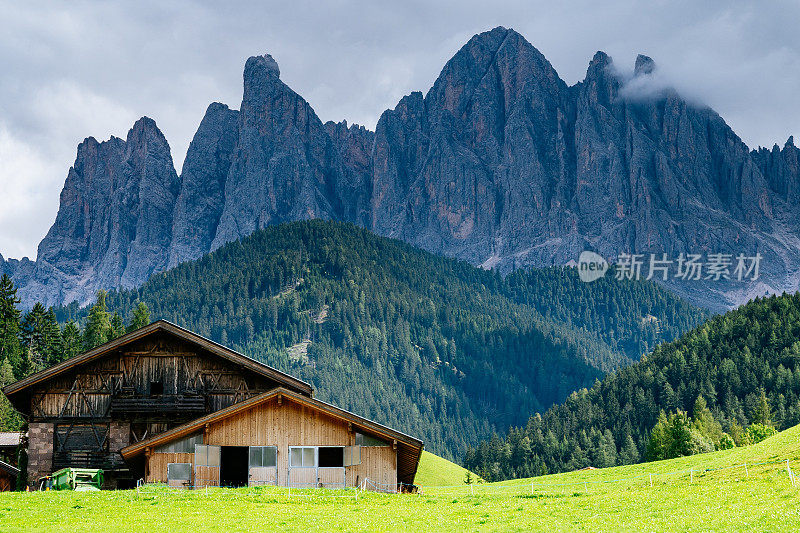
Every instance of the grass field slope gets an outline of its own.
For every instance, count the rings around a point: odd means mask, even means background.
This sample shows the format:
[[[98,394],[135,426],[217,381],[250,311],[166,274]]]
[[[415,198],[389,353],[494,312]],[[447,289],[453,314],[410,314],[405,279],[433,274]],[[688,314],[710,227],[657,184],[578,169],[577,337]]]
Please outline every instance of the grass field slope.
[[[459,465],[426,451],[423,451],[415,480],[416,484],[427,486],[450,486],[463,484],[467,470]],[[471,473],[473,478],[477,477]]]
[[[800,480],[793,486],[786,465],[800,471],[800,425],[753,446],[658,462],[596,470],[588,470],[500,483],[438,487],[425,485],[421,493],[400,495],[350,491],[292,491],[274,488],[191,491],[172,490],[162,487],[144,487],[139,491],[15,493],[0,493],[0,531],[42,531],[55,529],[89,531],[180,531],[199,528],[209,531],[279,530],[284,531],[387,531],[400,529],[418,531],[527,531],[532,530],[569,531],[797,531],[800,527]],[[429,469],[440,464],[452,471],[452,465],[428,455],[421,465],[423,479],[431,479]],[[443,475],[448,482],[455,479],[455,472]]]

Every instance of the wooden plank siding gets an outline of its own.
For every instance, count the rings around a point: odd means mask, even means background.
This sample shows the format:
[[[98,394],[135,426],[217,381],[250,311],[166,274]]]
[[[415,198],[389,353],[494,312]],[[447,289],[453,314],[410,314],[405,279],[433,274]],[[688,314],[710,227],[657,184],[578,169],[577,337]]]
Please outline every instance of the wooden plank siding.
[[[314,486],[317,481],[317,473],[315,468],[293,468],[289,478],[289,449],[293,446],[347,446],[355,444],[355,433],[347,422],[333,417],[305,405],[298,404],[284,397],[280,403],[274,398],[208,424],[204,431],[204,444],[223,446],[277,446],[277,480],[279,486],[287,486],[291,480],[292,485]],[[387,487],[395,487],[397,482],[397,451],[391,446],[361,448],[361,464],[345,468],[346,485],[353,488],[366,477]],[[171,462],[193,462],[193,454],[153,453],[148,457],[148,482],[167,482],[167,464]],[[342,486],[341,469],[320,469],[320,481],[323,485]]]
[[[112,395],[127,391],[136,396],[149,396],[151,382],[160,382],[163,386],[163,396],[200,393],[207,397],[207,411],[212,412],[276,387],[275,381],[246,370],[229,361],[209,355],[186,341],[161,335],[154,335],[125,346],[120,351],[65,372],[46,383],[32,386],[29,412],[32,418],[38,420],[62,418],[108,418]]]
[[[149,483],[154,482],[167,482],[167,465],[170,463],[194,463],[194,453],[153,453],[147,462],[145,474],[145,481]]]

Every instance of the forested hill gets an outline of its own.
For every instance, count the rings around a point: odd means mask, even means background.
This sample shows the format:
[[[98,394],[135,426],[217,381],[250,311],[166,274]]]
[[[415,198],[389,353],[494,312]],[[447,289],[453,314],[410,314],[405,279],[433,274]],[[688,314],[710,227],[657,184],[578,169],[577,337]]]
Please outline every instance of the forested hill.
[[[764,412],[771,413],[769,422],[781,430],[800,423],[800,293],[756,300],[738,309],[712,319],[674,342],[661,345],[642,361],[608,376],[589,390],[575,392],[563,403],[530,418],[525,427],[513,429],[502,439],[495,437],[466,454],[465,466],[492,479],[523,477],[545,471],[554,472],[583,468],[590,465],[600,467],[635,462],[644,457],[648,441],[661,411],[693,413],[698,396],[702,396],[722,430],[736,438],[751,422],[766,423]],[[769,408],[764,408],[763,396]]]
[[[423,438],[429,449],[448,458],[461,457],[469,445],[525,420],[528,413],[545,410],[577,389],[592,384],[607,369],[622,367],[662,340],[672,338],[703,320],[706,315],[653,284],[607,280],[582,285],[573,270],[553,269],[516,273],[506,278],[459,261],[438,257],[403,243],[378,236],[349,224],[312,221],[273,226],[225,246],[210,255],[154,276],[138,290],[109,293],[109,310],[126,313],[139,300],[150,306],[152,319],[165,318],[313,383],[318,397]],[[86,311],[71,307],[57,310],[60,319],[84,317]]]

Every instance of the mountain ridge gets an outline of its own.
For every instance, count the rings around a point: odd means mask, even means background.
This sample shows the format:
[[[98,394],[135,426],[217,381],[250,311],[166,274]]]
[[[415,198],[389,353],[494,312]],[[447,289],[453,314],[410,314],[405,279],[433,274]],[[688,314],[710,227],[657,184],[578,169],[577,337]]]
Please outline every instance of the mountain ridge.
[[[690,104],[673,90],[654,83],[655,61],[639,54],[631,75],[620,75],[609,55],[598,51],[589,64],[585,79],[569,87],[543,55],[518,32],[500,27],[474,36],[447,62],[428,93],[412,92],[381,115],[374,132],[357,125],[321,121],[308,102],[281,81],[278,63],[269,55],[251,57],[244,66],[242,106],[237,111],[217,102],[210,105],[190,146],[177,187],[169,147],[154,122],[145,121],[150,136],[128,138],[125,154],[104,150],[97,180],[117,186],[107,194],[119,216],[109,218],[107,203],[83,200],[78,170],[86,156],[81,148],[66,181],[56,222],[40,245],[36,262],[3,261],[1,268],[13,276],[25,301],[43,300],[46,304],[89,301],[97,288],[130,287],[143,283],[150,274],[197,257],[270,224],[313,218],[347,221],[438,253],[506,272],[523,267],[567,264],[588,248],[610,259],[622,253],[741,253],[764,256],[761,279],[753,284],[667,281],[666,285],[697,304],[719,310],[765,293],[797,290],[800,280],[800,227],[798,151],[791,139],[781,148],[750,150],[711,108]],[[142,179],[154,179],[155,190],[139,188]]]

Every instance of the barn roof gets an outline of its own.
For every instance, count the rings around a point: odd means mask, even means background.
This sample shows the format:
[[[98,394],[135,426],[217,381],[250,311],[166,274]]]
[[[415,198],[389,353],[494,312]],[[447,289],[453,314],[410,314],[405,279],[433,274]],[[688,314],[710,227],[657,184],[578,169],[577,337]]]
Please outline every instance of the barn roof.
[[[127,460],[142,454],[148,448],[164,444],[196,432],[207,424],[221,420],[279,396],[324,413],[331,417],[346,421],[368,433],[396,442],[398,451],[398,480],[409,484],[413,482],[424,444],[421,440],[352,413],[320,400],[302,395],[283,387],[279,387],[205,416],[121,449],[122,456]]]
[[[9,464],[3,461],[0,461],[0,470],[4,471],[10,475],[16,477],[20,474],[20,470],[12,465]]]
[[[62,373],[100,358],[128,344],[157,332],[165,332],[201,347],[211,353],[267,377],[284,386],[308,395],[312,394],[313,390],[310,384],[257,361],[204,337],[165,320],[159,320],[148,325],[117,338],[93,349],[78,355],[51,367],[26,377],[3,388],[2,392],[9,398],[33,385],[52,378]]]

